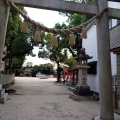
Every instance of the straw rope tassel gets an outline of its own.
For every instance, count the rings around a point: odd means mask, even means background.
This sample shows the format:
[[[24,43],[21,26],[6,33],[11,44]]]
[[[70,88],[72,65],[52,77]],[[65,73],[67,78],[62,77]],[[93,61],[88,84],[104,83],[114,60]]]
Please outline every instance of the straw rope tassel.
[[[57,36],[55,35],[53,36],[52,45],[54,47],[58,47],[58,43]]]
[[[69,44],[71,45],[75,45],[75,40],[74,33],[71,33],[70,35]]]
[[[87,37],[87,31],[84,27],[82,30],[81,37],[82,38],[86,39]]]
[[[34,41],[36,42],[40,42],[41,40],[41,35],[39,30],[36,30],[35,35]]]
[[[28,31],[28,24],[25,20],[22,24],[22,27],[21,32],[27,33]]]

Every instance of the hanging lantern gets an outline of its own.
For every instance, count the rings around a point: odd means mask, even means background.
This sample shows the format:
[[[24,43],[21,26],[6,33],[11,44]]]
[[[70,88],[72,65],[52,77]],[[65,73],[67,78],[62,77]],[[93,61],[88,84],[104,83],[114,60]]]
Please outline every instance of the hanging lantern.
[[[69,44],[71,45],[75,45],[75,40],[74,33],[71,33],[70,35]]]
[[[87,37],[87,31],[84,27],[82,30],[81,37],[82,38],[86,39]]]
[[[40,42],[41,40],[41,35],[39,30],[37,29],[35,33],[35,36],[34,41],[36,42]]]
[[[52,45],[54,47],[58,47],[58,43],[57,36],[55,35],[53,36]]]
[[[24,20],[23,24],[22,22],[22,27],[21,32],[27,33],[28,31],[28,23]]]

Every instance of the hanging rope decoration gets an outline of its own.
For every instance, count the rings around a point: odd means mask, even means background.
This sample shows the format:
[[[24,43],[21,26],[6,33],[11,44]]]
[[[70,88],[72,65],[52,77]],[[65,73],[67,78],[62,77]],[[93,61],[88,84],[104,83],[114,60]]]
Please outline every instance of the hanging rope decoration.
[[[57,46],[58,48],[58,43],[57,36],[55,35],[53,35],[52,46],[56,48]]]
[[[71,33],[70,35],[69,44],[71,45],[75,45],[75,40],[74,33]]]
[[[35,33],[35,36],[34,41],[36,42],[40,42],[41,41],[41,37],[40,30],[38,28]]]
[[[28,31],[28,23],[24,20],[22,24],[21,32],[27,33]]]
[[[52,33],[53,34],[53,38],[52,45],[54,47],[58,47],[58,43],[56,35],[66,34],[70,34],[70,38],[69,43],[70,45],[74,45],[75,43],[74,32],[75,32],[82,29],[82,35],[81,33],[82,38],[85,38],[86,40],[87,36],[87,30],[85,29],[85,25],[86,26],[100,15],[95,15],[94,17],[90,19],[86,22],[82,24],[72,28],[66,29],[61,29],[63,30],[57,29],[48,28],[44,26],[37,22],[36,22],[30,18],[24,13],[11,1],[7,0],[7,3],[12,7],[13,7],[14,10],[21,15],[24,19],[23,25],[22,28],[22,32],[27,32],[28,30],[28,23],[30,23],[37,28],[37,30],[35,34],[35,42],[40,42],[41,38],[40,36],[40,32],[42,30],[46,32]],[[40,31],[38,31],[39,29]]]
[[[87,39],[87,31],[85,27],[82,29],[81,38]]]

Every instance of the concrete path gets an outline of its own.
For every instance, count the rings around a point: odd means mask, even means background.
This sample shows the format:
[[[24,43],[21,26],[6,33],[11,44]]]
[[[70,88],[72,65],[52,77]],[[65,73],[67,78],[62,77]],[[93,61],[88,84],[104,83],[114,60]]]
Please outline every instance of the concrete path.
[[[91,120],[97,115],[99,115],[99,102],[97,101],[79,101],[79,102],[71,100],[68,93],[67,86],[63,85],[54,85],[55,80],[54,78],[46,79],[32,78],[26,77],[16,77],[16,84],[10,88],[16,90],[16,94],[9,95],[9,97],[5,104],[4,105],[0,104],[0,120],[7,120],[11,118],[15,118],[18,120]],[[115,117],[118,119],[116,120],[120,120],[120,116],[119,116],[115,114]]]

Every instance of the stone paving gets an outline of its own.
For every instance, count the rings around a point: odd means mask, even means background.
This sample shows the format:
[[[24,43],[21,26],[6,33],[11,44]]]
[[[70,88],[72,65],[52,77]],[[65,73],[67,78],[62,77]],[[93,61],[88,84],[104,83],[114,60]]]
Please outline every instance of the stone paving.
[[[94,117],[98,115],[99,115],[99,102],[97,101],[92,101],[88,100],[82,101],[73,101],[73,100],[69,98],[69,94],[68,91],[67,86],[60,84],[62,85],[54,85],[55,79],[52,78],[48,79],[30,78],[26,77],[16,77],[16,84],[10,88],[16,90],[16,93],[12,94],[8,96],[8,99],[5,104],[0,104],[0,120],[93,120]],[[120,120],[120,116],[116,114],[115,113],[115,118],[118,120]]]

